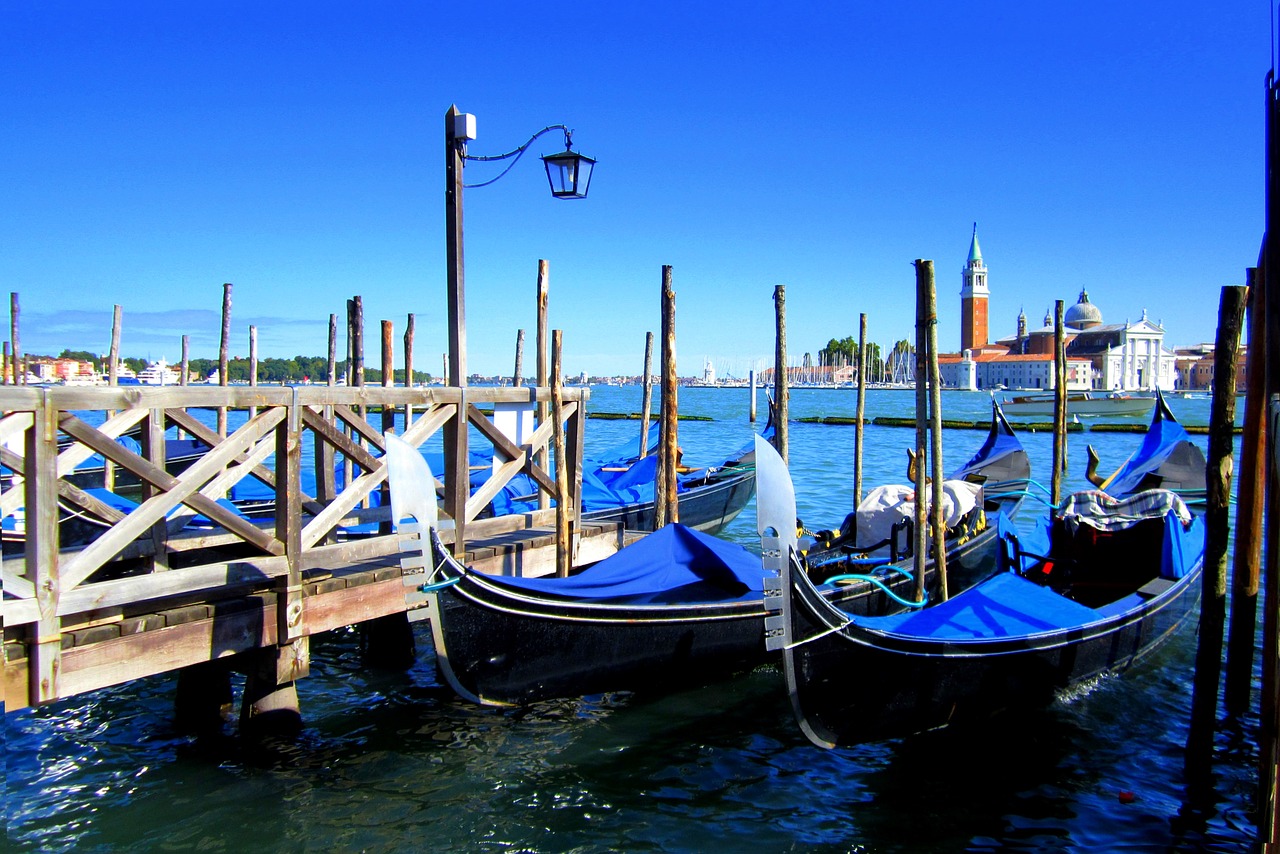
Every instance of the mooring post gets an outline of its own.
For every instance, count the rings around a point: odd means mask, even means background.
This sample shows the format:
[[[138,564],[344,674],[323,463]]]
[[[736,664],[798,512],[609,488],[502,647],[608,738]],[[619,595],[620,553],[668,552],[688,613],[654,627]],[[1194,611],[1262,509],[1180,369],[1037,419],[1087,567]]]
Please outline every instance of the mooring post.
[[[944,601],[949,597],[947,579],[946,542],[946,529],[944,509],[944,484],[942,442],[941,384],[937,347],[937,312],[934,270],[932,261],[923,261],[922,272],[924,278],[926,338],[928,365],[932,484],[931,509],[932,547],[940,598]]]
[[[394,376],[393,323],[389,320],[381,320],[381,384],[384,389],[394,388]],[[395,407],[384,397],[381,407],[381,434],[385,436],[389,432],[394,432],[395,424]],[[391,504],[389,478],[380,486],[381,506],[389,508]],[[379,524],[379,533],[383,535],[392,534],[394,520],[389,519]]]
[[[517,332],[515,351],[515,358],[512,379],[512,386],[517,388],[523,386],[523,363],[525,336],[525,330],[521,327]]]
[[[231,326],[232,293],[233,283],[223,283],[223,297],[221,311],[221,331],[219,351],[219,386],[226,387],[229,383],[229,343]],[[228,427],[228,414],[226,405],[221,405],[217,408],[216,425],[218,434],[223,437],[227,437]]]
[[[119,369],[119,357],[122,328],[122,307],[118,304],[113,307],[113,320],[109,353],[108,385],[114,387],[118,385]],[[115,463],[104,456],[103,477],[103,488],[110,492],[115,490]],[[108,410],[105,415],[109,418],[115,414],[113,410]],[[17,368],[15,359],[15,372]]]
[[[295,683],[281,653],[290,647],[268,647],[242,654],[247,662],[246,676],[239,723],[240,735],[247,743],[256,743],[275,738],[292,738],[297,736],[303,727]]]
[[[754,369],[749,369],[748,374],[749,396],[749,422],[753,424],[757,421],[757,390],[756,373]]]
[[[549,384],[547,355],[549,343],[547,334],[549,289],[549,262],[541,258],[537,265],[536,290],[536,324],[535,333],[537,353],[535,357],[536,383],[539,390],[547,388]],[[547,401],[539,400],[536,409],[537,426],[543,425],[551,415]],[[535,464],[545,471],[548,466],[548,453],[544,444],[535,454]],[[538,493],[539,509],[546,509],[550,507],[552,497],[540,489]]]
[[[569,493],[568,466],[566,455],[566,443],[563,419],[563,397],[562,330],[552,330],[551,375],[551,388],[556,498],[556,576],[567,577],[572,566],[571,497]]]
[[[313,448],[316,479],[317,499],[322,503],[326,503],[336,497],[336,480],[334,468],[335,459],[333,445],[320,436],[316,434]],[[327,353],[326,378],[327,387],[332,388],[336,386],[337,357],[337,315],[330,312]],[[323,416],[326,423],[332,424],[334,420],[334,408],[331,402],[323,406]],[[336,542],[336,534],[332,534],[325,542]]]
[[[854,494],[854,510],[860,504],[863,493],[863,446],[865,414],[866,380],[865,375],[867,363],[866,348],[867,314],[861,313],[859,317],[859,335],[857,371],[858,377],[857,401],[855,419],[856,424],[854,470],[855,489]]]
[[[643,458],[647,456],[649,452],[648,436],[651,418],[652,390],[651,379],[652,381],[651,364],[654,340],[654,334],[647,331],[642,376],[642,401],[640,413],[639,457]]]
[[[914,263],[916,274],[915,357],[915,416],[913,546],[913,563],[916,601],[923,602],[926,594],[925,574],[928,548],[927,505],[927,373],[927,334],[926,330],[927,316],[925,282],[925,265],[930,262],[918,258]]]
[[[675,296],[672,281],[672,267],[666,264],[662,268],[662,285],[661,296],[662,316],[661,331],[662,339],[660,356],[662,364],[660,419],[660,438],[657,481],[655,493],[655,531],[670,522],[679,522],[677,493],[678,443],[678,382],[676,365]]]
[[[777,418],[774,443],[777,451],[784,462],[789,462],[789,444],[788,429],[789,407],[789,379],[787,371],[787,353],[785,303],[785,285],[776,285],[774,291],[775,313],[775,366],[774,370],[775,402]]]
[[[1056,299],[1055,304],[1054,337],[1054,393],[1052,462],[1051,485],[1051,500],[1056,507],[1062,501],[1062,484],[1067,465],[1066,414],[1067,406],[1065,354],[1064,301]]]
[[[406,330],[403,338],[404,358],[404,384],[406,389],[414,388],[414,354],[415,323],[416,317],[414,313],[407,314]],[[404,430],[408,430],[413,422],[413,414],[414,408],[412,404],[405,404]]]
[[[257,327],[251,324],[249,328],[249,386],[255,389],[258,385],[258,350]],[[258,409],[257,405],[251,405],[248,410],[248,416],[250,420],[256,417]]]
[[[1280,114],[1280,100],[1273,68],[1265,79],[1265,222],[1261,261],[1265,307],[1266,398],[1270,409],[1265,449],[1268,463],[1264,533],[1265,565],[1261,671],[1258,752],[1258,791],[1257,806],[1259,837],[1264,849],[1280,845],[1280,803],[1276,791],[1280,783],[1280,753],[1277,742],[1280,737],[1280,573],[1274,570],[1280,566],[1280,449],[1277,445],[1277,432],[1280,428],[1280,346],[1280,250],[1280,245],[1273,237],[1280,222],[1280,136],[1275,127]]]
[[[1238,286],[1222,287],[1214,355],[1213,392],[1206,473],[1205,549],[1201,607],[1190,726],[1187,742],[1186,765],[1188,776],[1194,778],[1208,773],[1211,769],[1225,619],[1227,555],[1230,532],[1229,511],[1232,477],[1238,342],[1245,312],[1246,288]]]
[[[1261,570],[1261,556],[1266,469],[1264,449],[1266,442],[1265,386],[1266,381],[1265,292],[1259,268],[1249,268],[1246,272],[1248,284],[1246,390],[1237,492],[1229,625],[1224,694],[1224,705],[1228,715],[1239,716],[1249,711]]]
[[[25,361],[22,356],[20,337],[20,315],[19,292],[11,292],[11,328],[12,356],[14,367],[16,385],[26,385],[26,378]]]

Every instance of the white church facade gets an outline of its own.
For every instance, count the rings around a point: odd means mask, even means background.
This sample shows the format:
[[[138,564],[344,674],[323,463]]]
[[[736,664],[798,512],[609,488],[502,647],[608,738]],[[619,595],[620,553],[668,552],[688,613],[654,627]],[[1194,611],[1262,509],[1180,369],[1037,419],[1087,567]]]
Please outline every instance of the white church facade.
[[[939,355],[940,376],[945,387],[963,389],[1050,389],[1054,387],[1053,351],[1054,341],[1053,317],[1047,312],[1041,329],[1028,330],[1025,313],[1019,313],[1016,335],[988,343],[988,271],[978,243],[975,225],[968,258],[963,269],[961,337],[961,353]],[[1078,301],[1064,312],[1068,390],[1143,391],[1174,389],[1177,376],[1175,354],[1163,345],[1165,331],[1161,325],[1148,319],[1145,309],[1137,322],[1105,325],[1099,308],[1089,300],[1088,292],[1082,289]]]

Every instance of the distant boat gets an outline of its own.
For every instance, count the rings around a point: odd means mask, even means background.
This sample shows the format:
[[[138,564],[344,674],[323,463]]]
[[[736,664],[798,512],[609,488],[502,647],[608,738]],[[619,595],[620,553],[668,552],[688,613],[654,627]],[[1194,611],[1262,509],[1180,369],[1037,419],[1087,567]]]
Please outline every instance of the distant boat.
[[[168,365],[163,358],[158,361],[149,364],[147,368],[136,376],[138,383],[144,385],[159,385],[163,386],[180,384],[180,374]]]
[[[1067,414],[1078,416],[1144,416],[1150,413],[1155,404],[1155,397],[1115,392],[1110,393],[1082,391],[1067,393]],[[1015,396],[1002,401],[1002,408],[1007,416],[1052,416],[1054,411],[1054,394],[1049,392]]]

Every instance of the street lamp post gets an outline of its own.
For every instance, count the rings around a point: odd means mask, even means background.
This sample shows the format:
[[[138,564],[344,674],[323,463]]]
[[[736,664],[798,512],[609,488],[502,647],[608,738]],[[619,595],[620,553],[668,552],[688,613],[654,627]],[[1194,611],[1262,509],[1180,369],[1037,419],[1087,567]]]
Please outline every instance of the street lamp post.
[[[468,186],[481,187],[493,183],[506,174],[536,139],[553,130],[563,130],[566,151],[542,156],[552,194],[556,199],[586,198],[595,161],[572,150],[570,129],[563,125],[554,125],[543,128],[517,149],[500,155],[476,156],[467,154],[467,143],[477,137],[475,115],[462,113],[454,104],[445,115],[445,184],[447,279],[447,306],[449,327],[448,386],[464,390],[457,415],[445,425],[443,438],[446,450],[445,472],[450,505],[455,511],[455,533],[454,554],[460,556],[464,548],[465,504],[469,494],[469,458],[465,387],[467,383],[465,316],[465,273],[463,245],[463,206],[465,161],[493,161],[511,159],[511,163],[494,179]]]

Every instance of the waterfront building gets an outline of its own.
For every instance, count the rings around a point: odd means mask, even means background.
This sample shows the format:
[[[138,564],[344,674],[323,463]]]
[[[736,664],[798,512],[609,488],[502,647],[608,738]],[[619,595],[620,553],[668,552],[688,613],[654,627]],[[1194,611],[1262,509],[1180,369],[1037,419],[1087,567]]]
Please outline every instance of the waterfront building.
[[[1047,311],[1041,327],[1029,330],[1025,311],[1020,310],[1014,335],[988,343],[988,270],[979,247],[975,224],[969,254],[962,271],[961,310],[961,354],[939,354],[940,374],[945,387],[975,390],[996,388],[1053,389],[1054,320]],[[1068,390],[1123,391],[1173,390],[1178,384],[1177,355],[1163,346],[1164,328],[1148,318],[1144,308],[1139,321],[1105,325],[1100,308],[1090,300],[1087,290],[1082,288],[1077,301],[1064,312]]]

